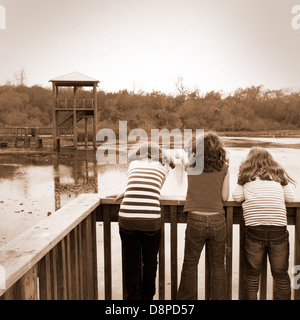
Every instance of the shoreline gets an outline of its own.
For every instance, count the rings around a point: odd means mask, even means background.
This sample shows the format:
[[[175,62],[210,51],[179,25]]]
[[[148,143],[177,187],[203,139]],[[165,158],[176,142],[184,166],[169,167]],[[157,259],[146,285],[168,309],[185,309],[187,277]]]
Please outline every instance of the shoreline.
[[[226,132],[217,132],[223,139],[225,147],[250,148],[255,146],[269,148],[287,148],[300,149],[300,130],[294,130],[292,133],[291,130],[282,131],[262,132],[238,132],[234,131]],[[61,151],[54,151],[49,145],[38,149],[19,147],[9,147],[0,149],[0,159],[6,156],[10,156],[14,154],[29,156],[47,157],[54,158],[58,155],[72,154],[76,152],[96,153],[96,152],[91,145],[86,149],[82,146],[79,145],[78,149],[68,146],[62,146]],[[258,140],[262,138],[269,139],[295,139],[299,138],[299,143],[281,143],[278,141],[275,142]],[[118,155],[119,151],[119,139],[116,140],[116,145],[112,145],[111,149],[115,148]],[[127,148],[128,148],[135,143],[127,143]]]

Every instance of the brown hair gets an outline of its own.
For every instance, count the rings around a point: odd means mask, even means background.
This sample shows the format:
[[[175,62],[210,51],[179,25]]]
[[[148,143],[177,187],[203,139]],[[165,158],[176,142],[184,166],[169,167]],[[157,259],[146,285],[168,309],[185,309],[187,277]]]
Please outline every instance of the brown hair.
[[[224,165],[224,164],[228,164],[228,160],[226,156],[226,151],[224,147],[223,142],[219,136],[213,131],[203,133],[205,134],[197,137],[193,137],[192,142],[192,146],[189,150],[189,159],[193,156],[199,157],[203,155],[196,155],[196,151],[200,149],[200,143],[204,144],[204,164],[203,172],[211,172],[214,170],[221,171]],[[196,165],[195,162],[190,166],[192,167]]]
[[[290,182],[295,184],[295,182],[286,172],[283,167],[276,162],[273,158],[271,154],[264,148],[255,147],[250,149],[246,159],[241,164],[239,169],[238,180],[238,185],[243,185],[248,182],[253,181],[258,177],[262,180],[272,180],[278,182],[283,186],[287,185]]]
[[[137,160],[147,159],[147,158],[155,161],[159,161],[162,164],[169,164],[169,166],[173,169],[175,166],[173,159],[171,157],[167,157],[164,153],[162,148],[156,143],[150,142],[144,142],[140,144],[136,148],[129,153],[128,157],[130,161]]]

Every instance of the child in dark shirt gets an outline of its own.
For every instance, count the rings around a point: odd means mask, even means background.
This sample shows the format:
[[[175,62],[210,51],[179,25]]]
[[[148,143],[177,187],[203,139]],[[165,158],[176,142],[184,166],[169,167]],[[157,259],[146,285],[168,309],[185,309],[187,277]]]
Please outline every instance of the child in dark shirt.
[[[188,220],[186,229],[184,258],[181,275],[181,280],[177,295],[177,300],[191,300],[196,299],[197,272],[197,268],[202,250],[205,244],[208,251],[209,260],[211,271],[211,299],[225,299],[226,295],[226,287],[225,266],[224,262],[225,256],[225,245],[226,235],[225,214],[223,206],[223,201],[227,201],[229,196],[229,178],[228,161],[226,157],[226,153],[221,140],[216,133],[209,132],[195,140],[189,153],[195,155],[198,145],[204,141],[204,163],[203,172],[198,174],[188,174],[188,186],[185,204],[184,211],[188,212]],[[185,163],[188,168],[190,163]]]

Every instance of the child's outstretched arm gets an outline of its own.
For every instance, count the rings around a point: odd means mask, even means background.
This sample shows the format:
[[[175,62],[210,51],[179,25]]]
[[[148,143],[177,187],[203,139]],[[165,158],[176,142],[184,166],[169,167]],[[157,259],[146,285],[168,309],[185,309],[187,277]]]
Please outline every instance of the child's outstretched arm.
[[[190,162],[188,158],[188,156],[185,150],[180,150],[180,151],[176,149],[175,150],[175,157],[181,161],[184,166],[188,166]]]
[[[123,192],[121,193],[116,196],[115,201],[116,201],[124,197],[125,192]]]
[[[230,190],[229,184],[230,176],[229,172],[229,168],[228,168],[226,176],[224,178],[222,188],[222,199],[224,202],[228,200],[229,196],[229,188]]]

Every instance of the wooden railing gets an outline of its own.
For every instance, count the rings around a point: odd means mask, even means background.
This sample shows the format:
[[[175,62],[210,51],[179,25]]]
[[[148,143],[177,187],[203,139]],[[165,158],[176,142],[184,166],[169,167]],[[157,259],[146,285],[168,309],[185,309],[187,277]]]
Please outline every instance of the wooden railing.
[[[72,108],[79,109],[92,109],[94,106],[94,100],[92,99],[57,99],[56,106],[56,108],[65,109],[74,109]]]
[[[42,135],[44,139],[47,135],[49,138],[49,132],[52,136],[52,128],[29,127],[14,127],[10,128],[0,128],[0,136],[1,146],[3,145],[7,147],[12,145],[12,142],[14,142],[14,147],[18,147],[20,141],[22,147],[29,148],[33,144],[38,148],[42,148]]]
[[[30,136],[32,137],[37,136],[48,135],[46,136],[52,135],[52,128],[48,128],[44,127],[43,128],[39,127],[6,127],[4,128],[0,128],[0,137],[24,137]]]
[[[178,224],[183,224],[187,222],[187,214],[183,212],[184,200],[177,200],[161,199],[162,229],[162,239],[165,239],[165,230],[166,224],[170,224],[170,239],[166,241],[161,241],[159,255],[158,278],[158,298],[163,301],[166,297],[166,285],[165,281],[166,275],[166,261],[169,260],[165,253],[167,242],[170,243],[170,298],[175,300],[177,289],[179,284],[178,274],[181,270],[181,266],[178,262],[178,241],[184,242],[184,237],[178,240]],[[244,261],[242,252],[244,235],[244,225],[242,215],[242,208],[240,203],[231,201],[225,203],[225,211],[227,231],[226,254],[227,299],[232,299],[233,277],[232,279],[233,249],[233,225],[239,225],[239,266],[238,289],[238,299],[244,299],[244,280],[243,282]],[[105,279],[105,298],[110,300],[112,295],[111,288],[111,263],[110,222],[117,222],[118,216],[119,204],[114,203],[113,199],[101,199],[100,211],[97,218],[103,221],[104,245],[104,255],[106,263],[104,267]],[[300,202],[287,204],[287,216],[288,224],[295,226],[294,252],[290,252],[294,257],[294,265],[300,265]],[[265,259],[261,279],[259,298],[264,301],[267,296],[267,259]],[[208,261],[206,257],[205,262],[205,299],[210,299],[210,273]],[[293,297],[295,299],[300,300],[300,290],[294,290]]]
[[[101,199],[95,194],[83,194],[16,238],[0,249],[0,299],[97,299],[99,295],[108,300],[113,299],[112,266],[112,257],[117,253],[112,251],[112,223],[117,222],[118,217],[119,203],[115,203],[113,199]],[[161,199],[162,215],[162,240],[160,246],[159,257],[157,298],[162,300],[167,299],[175,299],[178,286],[178,276],[181,266],[178,262],[178,230],[179,224],[186,224],[187,216],[183,211],[184,200]],[[225,202],[227,229],[226,259],[227,298],[232,299],[233,275],[233,225],[239,225],[239,260],[238,299],[244,299],[244,288],[243,279],[244,263],[242,251],[242,245],[244,229],[241,204],[234,202]],[[291,254],[294,258],[294,265],[300,265],[300,202],[287,204],[288,218],[288,225],[295,225],[294,250]],[[267,299],[267,260],[265,260],[261,281],[260,294],[260,299]],[[97,273],[99,269],[99,261],[104,261],[104,292],[99,294]],[[205,267],[205,300],[210,298],[210,270],[206,258]],[[96,233],[96,228],[102,228],[103,238],[101,251],[104,255],[99,255]],[[170,270],[170,296],[166,297],[166,269]],[[293,292],[293,299],[300,300],[300,288]],[[166,247],[170,243],[170,260],[166,253]],[[96,226],[96,222],[100,222],[101,226]],[[169,240],[165,235],[170,235]],[[171,265],[168,269],[167,262]],[[183,245],[183,237],[180,244]],[[121,287],[122,283],[117,284]]]
[[[96,210],[100,203],[99,197],[95,195],[81,195],[68,204],[23,233],[0,249],[0,293],[1,299],[25,299],[94,299],[98,298],[97,278],[96,235]]]

